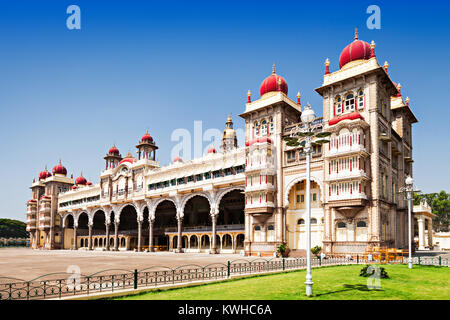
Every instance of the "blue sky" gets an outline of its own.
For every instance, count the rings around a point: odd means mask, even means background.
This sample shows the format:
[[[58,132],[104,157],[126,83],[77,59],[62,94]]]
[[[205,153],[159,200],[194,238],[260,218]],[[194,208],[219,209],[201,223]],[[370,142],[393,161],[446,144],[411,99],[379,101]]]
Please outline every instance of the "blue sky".
[[[449,78],[450,60],[447,55],[450,50],[449,3],[440,1],[348,1],[342,2],[282,1],[54,1],[1,1],[0,6],[0,37],[2,44],[0,52],[0,149],[3,156],[0,171],[3,181],[0,187],[0,216],[24,220],[31,181],[47,165],[50,171],[60,157],[67,170],[76,177],[82,170],[84,176],[96,183],[104,164],[103,156],[114,142],[124,156],[129,151],[134,153],[137,140],[148,130],[159,146],[157,157],[163,165],[169,163],[171,148],[177,143],[170,140],[171,132],[179,127],[193,131],[194,120],[203,120],[203,130],[210,128],[223,128],[227,116],[231,111],[236,127],[243,127],[243,121],[236,115],[243,112],[248,89],[258,98],[260,82],[270,74],[273,62],[288,84],[290,98],[295,99],[296,92],[301,90],[303,103],[309,101],[320,115],[322,106],[321,97],[313,90],[321,85],[325,58],[330,58],[332,71],[337,70],[340,51],[353,40],[354,27],[358,27],[360,39],[377,43],[376,53],[380,63],[390,62],[389,72],[394,81],[403,85],[402,93],[410,97],[413,110],[420,122],[414,126],[414,172],[417,186],[425,192],[450,191],[450,176],[447,164],[450,154],[448,149],[450,102]],[[66,7],[76,3],[81,9],[81,30],[68,30],[66,26]],[[381,7],[381,30],[368,30],[366,8],[373,3]]]

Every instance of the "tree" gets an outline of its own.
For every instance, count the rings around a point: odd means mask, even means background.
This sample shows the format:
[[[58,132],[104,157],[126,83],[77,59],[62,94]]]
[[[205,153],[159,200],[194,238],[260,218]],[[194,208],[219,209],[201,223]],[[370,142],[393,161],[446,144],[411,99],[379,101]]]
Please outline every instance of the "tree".
[[[28,238],[29,234],[26,230],[26,224],[23,222],[18,220],[8,219],[0,219],[0,237],[5,238]]]
[[[426,199],[432,210],[432,213],[437,216],[433,219],[433,229],[437,232],[445,232],[449,231],[450,221],[450,194],[443,190],[439,193],[419,194],[414,194],[414,205],[419,205],[422,199]]]

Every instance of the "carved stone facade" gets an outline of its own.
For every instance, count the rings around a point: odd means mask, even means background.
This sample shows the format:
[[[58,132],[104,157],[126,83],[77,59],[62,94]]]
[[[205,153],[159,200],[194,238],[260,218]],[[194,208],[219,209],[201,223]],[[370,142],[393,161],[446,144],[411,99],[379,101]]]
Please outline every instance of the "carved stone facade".
[[[157,147],[148,131],[137,144],[137,160],[131,153],[123,157],[114,145],[105,157],[106,165],[100,176],[100,183],[92,185],[81,176],[75,180],[66,177],[65,168],[56,166],[52,175],[47,171],[41,173],[39,181],[32,184],[32,197],[27,206],[28,227],[33,248],[60,249],[79,248],[109,250],[172,250],[176,252],[241,252],[247,255],[273,255],[278,245],[285,243],[292,250],[306,251],[305,208],[305,192],[306,162],[301,147],[289,147],[283,139],[300,131],[305,126],[299,121],[302,110],[299,93],[296,102],[289,98],[286,80],[276,74],[274,66],[272,74],[262,82],[259,99],[251,101],[251,92],[241,117],[245,120],[245,146],[239,148],[231,117],[228,117],[223,135],[221,153],[212,148],[203,157],[184,162],[179,156],[171,164],[161,167],[155,159]],[[409,99],[403,100],[399,86],[392,82],[385,67],[380,66],[374,52],[374,46],[361,41],[356,38],[352,46],[365,48],[360,57],[354,49],[350,61],[331,74],[328,59],[322,86],[315,90],[323,97],[323,117],[313,121],[313,128],[331,133],[328,143],[315,146],[311,161],[312,244],[321,246],[327,254],[345,254],[360,253],[370,247],[381,246],[407,248],[407,225],[406,202],[396,194],[408,175],[412,175],[412,152],[411,125],[417,121],[409,106]]]

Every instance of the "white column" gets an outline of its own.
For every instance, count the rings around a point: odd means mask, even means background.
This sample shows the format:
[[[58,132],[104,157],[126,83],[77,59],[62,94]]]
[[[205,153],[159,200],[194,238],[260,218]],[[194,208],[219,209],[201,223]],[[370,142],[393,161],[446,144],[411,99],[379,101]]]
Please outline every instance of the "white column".
[[[418,222],[419,240],[419,250],[424,250],[425,248],[425,225],[424,220],[422,216],[419,216],[418,218]]]

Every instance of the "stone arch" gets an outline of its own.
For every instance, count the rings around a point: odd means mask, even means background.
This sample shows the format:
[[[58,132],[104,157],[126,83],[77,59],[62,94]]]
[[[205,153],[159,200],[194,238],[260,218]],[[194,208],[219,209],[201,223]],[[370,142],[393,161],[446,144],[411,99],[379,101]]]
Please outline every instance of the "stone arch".
[[[208,200],[210,208],[212,208],[214,207],[213,202],[209,195],[207,193],[201,192],[197,192],[199,193],[192,193],[187,196],[184,197],[181,203],[180,208],[180,212],[183,216],[184,214],[184,209],[188,201],[193,198],[197,196],[200,196],[205,198]]]
[[[287,184],[285,188],[284,187],[285,192],[283,196],[284,206],[286,209],[289,205],[289,194],[291,190],[297,183],[303,181],[301,180],[306,180],[306,174],[302,174],[298,176],[295,176],[297,177],[291,179],[291,181]],[[311,172],[310,179],[312,181],[313,181],[318,184],[321,192],[320,193],[320,200],[322,204],[324,201],[324,195],[325,191],[324,189],[323,180],[319,177],[316,176],[315,172]]]
[[[117,216],[115,217],[120,223],[120,217],[124,208],[126,208],[128,206],[133,206],[137,214],[137,220],[139,217],[139,211],[140,213],[139,207],[137,207],[134,203],[130,202],[131,203],[125,203],[120,206],[119,207],[117,210]]]
[[[238,190],[245,191],[245,188],[243,187],[233,187],[224,190],[218,193],[217,197],[216,195],[215,204],[216,204],[215,209],[216,210],[215,214],[219,213],[218,212],[220,203],[223,197],[227,194],[233,191]]]
[[[69,227],[66,224],[66,219],[70,216],[72,216],[73,222],[73,223],[75,222],[75,218],[73,213],[69,212],[67,213],[66,213],[62,215],[60,215],[61,217],[62,223],[62,227],[64,228]]]
[[[167,198],[161,198],[152,203],[151,208],[149,208],[149,219],[155,219],[155,213],[158,206],[160,204],[165,201],[169,201],[173,203],[177,211],[179,207],[176,201],[173,199],[169,197],[165,197]]]
[[[84,210],[76,214],[76,223],[77,227],[80,227],[80,217],[84,214],[86,214],[87,218],[87,222],[86,226],[88,226],[90,221],[90,213],[88,211]]]

